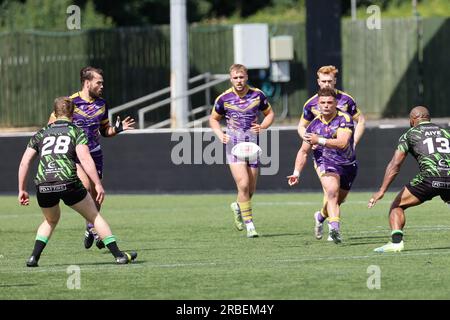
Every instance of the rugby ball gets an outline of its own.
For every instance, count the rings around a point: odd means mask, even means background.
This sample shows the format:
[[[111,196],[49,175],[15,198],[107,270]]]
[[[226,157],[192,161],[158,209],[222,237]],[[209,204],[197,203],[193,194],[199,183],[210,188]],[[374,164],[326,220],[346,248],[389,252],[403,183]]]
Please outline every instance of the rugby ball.
[[[262,149],[256,144],[252,142],[242,142],[237,144],[233,147],[231,151],[232,155],[236,156],[239,160],[246,161],[253,161],[257,159],[260,155],[262,153]]]

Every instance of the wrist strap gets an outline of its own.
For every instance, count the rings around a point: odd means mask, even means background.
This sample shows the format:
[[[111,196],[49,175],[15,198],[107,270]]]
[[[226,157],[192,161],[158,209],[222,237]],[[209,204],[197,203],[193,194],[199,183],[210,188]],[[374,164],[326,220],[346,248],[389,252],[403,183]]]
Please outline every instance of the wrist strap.
[[[120,117],[117,117],[117,119],[114,127],[115,129],[116,134],[117,134],[123,131],[123,127]]]

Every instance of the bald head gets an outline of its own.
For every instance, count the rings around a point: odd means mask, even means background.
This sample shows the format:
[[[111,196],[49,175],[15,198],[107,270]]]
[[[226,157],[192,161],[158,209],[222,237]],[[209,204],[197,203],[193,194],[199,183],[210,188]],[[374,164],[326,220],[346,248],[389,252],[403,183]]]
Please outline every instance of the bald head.
[[[409,116],[410,118],[410,122],[411,126],[415,126],[422,122],[426,121],[430,121],[430,114],[427,108],[423,106],[415,106],[411,111]]]

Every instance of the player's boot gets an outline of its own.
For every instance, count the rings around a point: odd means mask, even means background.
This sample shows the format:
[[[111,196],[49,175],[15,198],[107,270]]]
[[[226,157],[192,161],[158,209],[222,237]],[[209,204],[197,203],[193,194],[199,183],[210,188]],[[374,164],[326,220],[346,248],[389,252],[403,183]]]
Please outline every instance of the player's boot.
[[[334,240],[334,243],[338,244],[342,242],[342,239],[339,231],[335,229],[331,229],[330,234],[330,235],[332,239],[333,242]]]
[[[320,215],[320,212],[318,211],[314,214],[314,218],[315,224],[314,231],[316,239],[318,240],[322,239],[323,235],[323,223],[319,222],[318,215]]]
[[[27,261],[26,262],[27,267],[38,267],[38,261],[35,256],[31,255]]]
[[[233,212],[234,216],[234,224],[237,230],[240,231],[244,230],[244,225],[241,214],[239,206],[237,202],[232,202],[234,203],[231,203],[230,207]]]
[[[259,236],[255,229],[248,229],[247,232],[247,238],[254,238],[259,237]]]
[[[92,245],[94,241],[94,235],[91,231],[91,228],[87,227],[86,227],[84,239],[84,245],[86,249],[89,249]]]
[[[400,243],[394,243],[390,242],[385,245],[381,247],[375,248],[374,251],[377,252],[381,253],[388,252],[399,252],[403,250],[404,248],[404,244],[402,240]]]
[[[133,251],[127,252],[123,251],[123,256],[119,257],[116,258],[116,263],[119,264],[127,264],[133,261],[137,258],[137,253]]]

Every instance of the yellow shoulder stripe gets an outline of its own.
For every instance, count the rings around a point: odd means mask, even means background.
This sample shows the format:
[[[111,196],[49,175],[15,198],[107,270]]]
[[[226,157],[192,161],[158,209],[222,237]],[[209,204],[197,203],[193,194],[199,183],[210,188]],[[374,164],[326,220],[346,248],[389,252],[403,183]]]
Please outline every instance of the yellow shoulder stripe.
[[[338,111],[338,115],[341,116],[342,116],[347,120],[345,121],[350,122],[350,120],[351,120],[349,115],[346,113],[344,113],[340,111]]]
[[[305,103],[303,107],[303,108],[312,100],[317,97],[317,94],[315,94],[315,95],[308,99]]]

